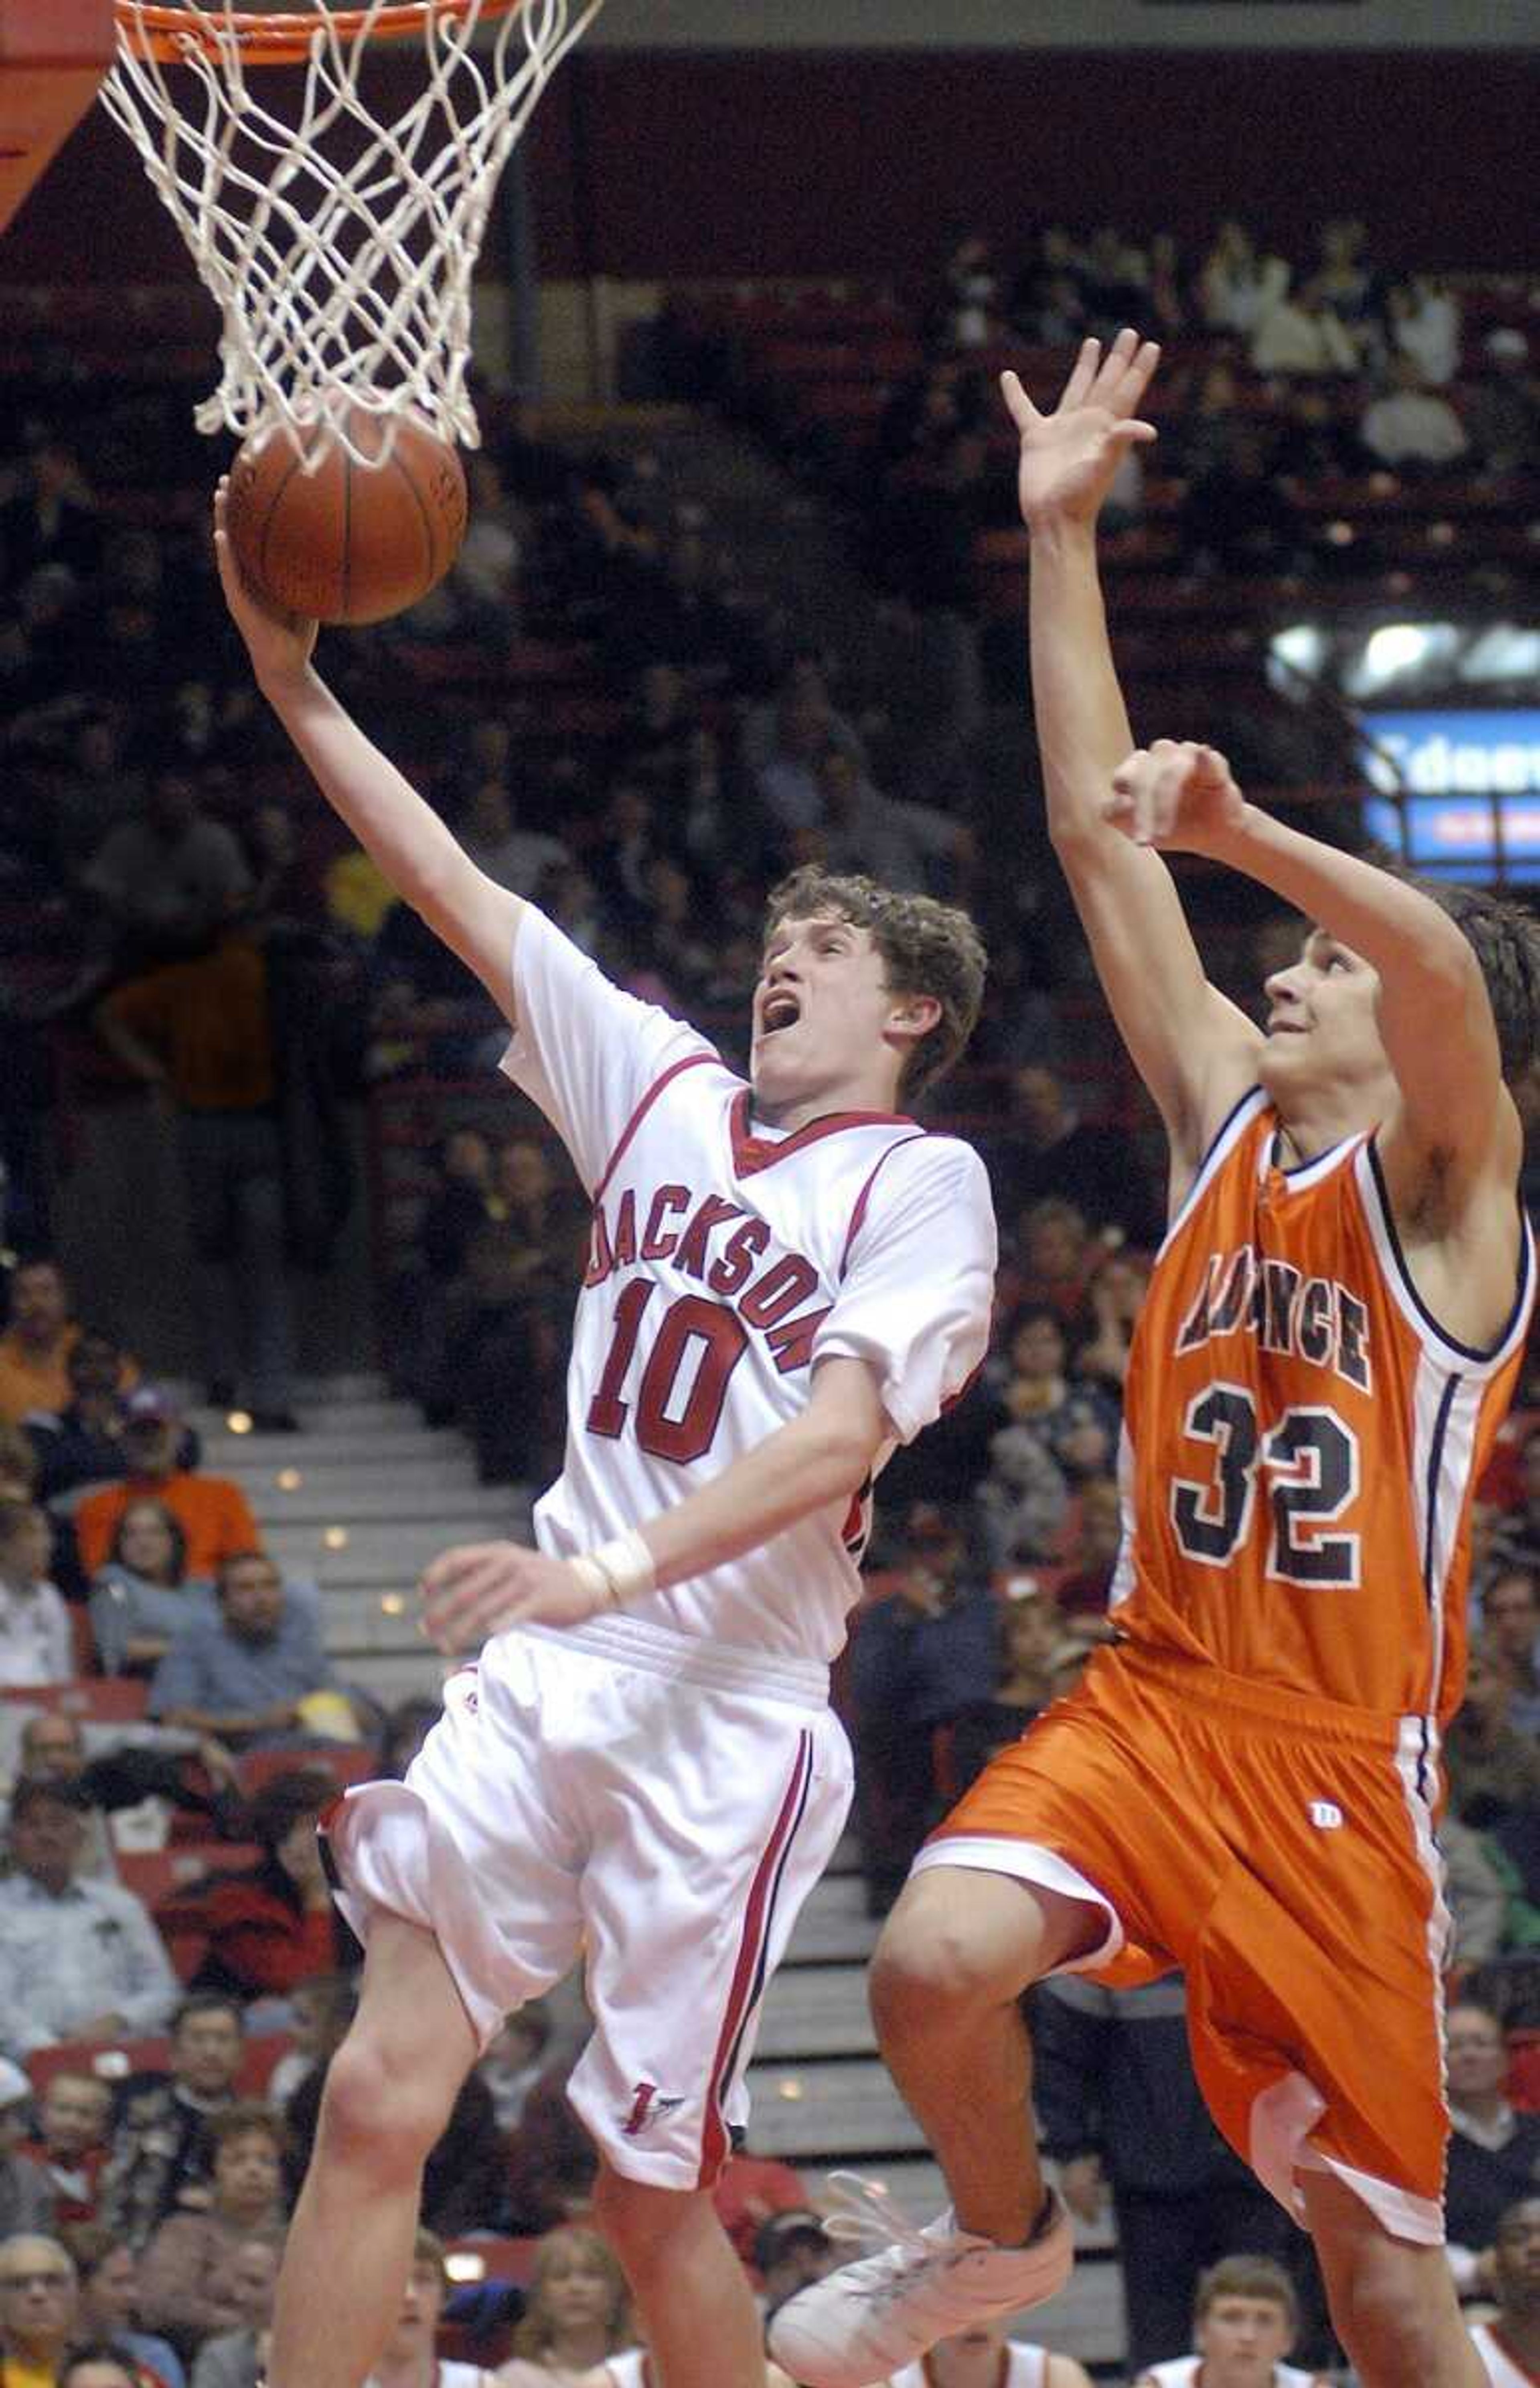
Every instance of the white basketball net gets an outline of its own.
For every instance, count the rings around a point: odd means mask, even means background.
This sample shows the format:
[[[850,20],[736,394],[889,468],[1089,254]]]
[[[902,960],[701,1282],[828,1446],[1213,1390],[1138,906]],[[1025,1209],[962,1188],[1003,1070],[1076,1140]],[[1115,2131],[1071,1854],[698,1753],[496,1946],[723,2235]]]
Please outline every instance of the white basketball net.
[[[382,124],[360,92],[360,75],[385,0],[352,11],[363,20],[345,34],[333,20],[330,0],[290,0],[297,12],[315,15],[292,123],[263,105],[262,80],[276,70],[250,61],[234,0],[181,0],[189,22],[183,64],[167,69],[153,55],[140,0],[119,0],[117,57],[101,94],[108,111],[133,141],[153,184],[184,236],[200,277],[222,311],[221,383],[195,412],[198,429],[245,434],[276,420],[296,427],[325,417],[361,463],[388,451],[397,417],[410,411],[445,438],[473,447],[480,437],[465,385],[471,356],[471,281],[497,179],[556,64],[597,14],[602,0],[527,0],[472,45],[488,0],[425,15],[421,40],[426,83],[398,121]],[[365,454],[347,432],[350,406],[382,419]]]

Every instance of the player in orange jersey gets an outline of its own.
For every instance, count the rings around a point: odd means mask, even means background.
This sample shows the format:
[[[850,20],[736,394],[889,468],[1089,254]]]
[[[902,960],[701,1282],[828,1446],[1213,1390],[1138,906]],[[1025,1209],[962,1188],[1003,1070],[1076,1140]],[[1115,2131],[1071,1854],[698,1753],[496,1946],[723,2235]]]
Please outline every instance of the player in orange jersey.
[[[1534,1296],[1532,1239],[1517,1199],[1521,1125],[1504,1077],[1534,1055],[1540,941],[1527,918],[1470,890],[1425,890],[1266,818],[1209,748],[1165,743],[1133,753],[1098,591],[1093,527],[1121,455],[1155,435],[1138,414],[1158,352],[1125,331],[1106,352],[1087,342],[1054,413],[1041,415],[1009,374],[1004,394],[1020,435],[1019,498],[1031,535],[1031,667],[1051,829],[1113,1010],[1170,1137],[1170,1223],[1130,1358],[1122,1458],[1126,1534],[1114,1592],[1117,1642],[1093,1658],[1080,1686],[986,1771],[919,1858],[874,1960],[872,1994],[884,2055],[948,2177],[953,2213],[789,2301],[771,2333],[776,2358],[810,2388],[859,2388],[929,2343],[1064,2277],[1067,2237],[1033,2149],[1020,1991],[1056,1969],[1123,1983],[1184,1970],[1193,2059],[1214,2115],[1236,2147],[1314,2236],[1336,2327],[1368,2388],[1479,2388],[1443,2253],[1440,1978],[1447,1927],[1433,1836],[1440,1728],[1461,1696],[1471,1496],[1512,1387]],[[1206,982],[1164,852],[1195,852],[1268,886],[1307,923],[1297,961],[1269,977],[1262,1031]]]

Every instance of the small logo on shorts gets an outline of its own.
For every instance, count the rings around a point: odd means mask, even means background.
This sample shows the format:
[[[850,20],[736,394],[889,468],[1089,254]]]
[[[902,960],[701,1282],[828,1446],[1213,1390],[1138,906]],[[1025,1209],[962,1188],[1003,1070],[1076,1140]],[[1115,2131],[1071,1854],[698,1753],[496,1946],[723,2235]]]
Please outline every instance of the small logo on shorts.
[[[622,2128],[625,2136],[636,2137],[684,2103],[683,2096],[660,2096],[656,2084],[643,2080],[634,2085],[632,2103]]]
[[[1343,1810],[1333,1802],[1322,1799],[1309,1801],[1307,1810],[1311,1823],[1318,1830],[1331,1831],[1342,1828],[1344,1822]]]

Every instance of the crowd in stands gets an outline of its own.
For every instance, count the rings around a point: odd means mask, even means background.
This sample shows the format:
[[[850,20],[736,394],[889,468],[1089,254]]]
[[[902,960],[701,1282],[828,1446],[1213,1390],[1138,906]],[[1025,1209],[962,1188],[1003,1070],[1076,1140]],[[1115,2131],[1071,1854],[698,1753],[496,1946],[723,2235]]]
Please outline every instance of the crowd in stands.
[[[272,1432],[294,1428],[293,1270],[326,1265],[352,1200],[347,1104],[427,1086],[431,1124],[385,1250],[385,1363],[430,1419],[463,1429],[486,1480],[539,1489],[561,1465],[567,1327],[588,1227],[581,1189],[534,1117],[487,1095],[501,1030],[479,988],[325,817],[264,718],[219,607],[205,536],[209,463],[188,445],[183,389],[81,390],[43,362],[0,422],[0,1000],[9,1055],[0,1091],[8,1302],[0,1365],[0,1757],[9,1785],[0,1903],[0,2359],[31,2388],[249,2388],[263,2371],[276,2257],[360,1954],[328,1897],[314,1825],[341,1783],[404,1767],[438,1711],[429,1699],[384,1717],[329,1657],[315,1586],[284,1578],[236,1485],[208,1474],[180,1407],[100,1318],[79,1317],[50,1243],[46,1126],[59,1101],[148,1089],[186,1180],[205,1390]],[[997,1334],[974,1392],[888,1472],[870,1589],[839,1687],[858,1753],[858,1824],[870,1911],[882,1913],[942,1807],[1058,1694],[1104,1634],[1121,1520],[1116,1473],[1122,1374],[1164,1209],[1147,1118],[1087,1057],[1098,1035],[1048,861],[981,735],[994,681],[976,542],[1013,515],[986,366],[1016,344],[1055,351],[1131,319],[1175,346],[1158,467],[1130,455],[1114,522],[1137,540],[1160,513],[1180,578],[1330,577],[1341,559],[1300,501],[1307,483],[1375,473],[1437,489],[1461,475],[1501,489],[1540,473],[1540,396],[1523,333],[1468,324],[1451,285],[1376,266],[1359,226],[1332,224],[1299,270],[1229,224],[1206,252],[1048,229],[1015,260],[966,241],[913,321],[913,351],[854,444],[776,409],[730,351],[683,327],[679,368],[759,419],[864,528],[873,620],[847,654],[808,645],[776,598],[772,573],[642,446],[578,453],[488,390],[471,537],[448,581],[409,617],[328,646],[325,665],[494,878],[528,896],[634,991],[690,1014],[738,1056],[766,887],[810,858],[971,904],[994,939],[995,971],[970,1070],[946,1099],[990,1162],[1003,1233]],[[1450,1880],[1460,2003],[1451,2015],[1451,2235],[1471,2295],[1505,2294],[1504,2231],[1536,2160],[1540,2088],[1540,1368],[1480,1504],[1470,1691],[1448,1736]],[[375,2388],[428,2388],[445,2310],[458,2348],[520,2387],[608,2361],[617,2388],[637,2382],[613,2259],[585,2227],[594,2160],[561,2094],[572,2051],[536,2009],[514,2018],[471,2077],[427,2173],[423,2237]],[[1081,2002],[1047,1988],[1044,2131],[1088,2219],[1108,2200],[1159,2301],[1129,2306],[1137,2364],[1180,2353],[1197,2270],[1240,2245],[1286,2269],[1243,2275],[1321,2347],[1319,2298],[1295,2243],[1278,2245],[1187,2090],[1178,2001]],[[795,2174],[743,2154],[721,2191],[735,2242],[774,2300],[836,2252]],[[1331,775],[1342,756],[1244,709],[1209,729],[1271,785]],[[446,2300],[445,2240],[540,2240],[523,2285]],[[82,1674],[141,1686],[141,1717],[80,1721],[43,1696]],[[1118,2125],[1145,2099],[1181,2160],[1142,2178]],[[931,2388],[974,2388],[967,2357],[941,2352]],[[1244,922],[1248,962],[1274,924]]]

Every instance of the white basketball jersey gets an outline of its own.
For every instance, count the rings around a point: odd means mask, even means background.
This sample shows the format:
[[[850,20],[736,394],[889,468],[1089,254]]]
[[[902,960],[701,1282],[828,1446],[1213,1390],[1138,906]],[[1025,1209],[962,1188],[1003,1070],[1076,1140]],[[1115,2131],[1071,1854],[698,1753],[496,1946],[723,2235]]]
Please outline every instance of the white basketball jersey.
[[[1202,2357],[1195,2355],[1155,2365],[1140,2376],[1140,2381],[1154,2383],[1154,2388],[1193,2388],[1199,2379]],[[1274,2365],[1271,2375],[1272,2388],[1316,2388],[1317,2375],[1282,2362]]]
[[[1525,2367],[1509,2350],[1497,2334],[1495,2324],[1478,2323],[1471,2328],[1471,2336],[1492,2388],[1538,2388],[1540,2374]]]
[[[1001,2352],[1004,2359],[995,2380],[994,2388],[1046,2388],[1048,2350],[1025,2343],[1006,2342]],[[890,2376],[887,2388],[936,2388],[927,2358],[903,2367]]]
[[[594,1204],[589,1265],[574,1317],[563,1473],[535,1510],[539,1547],[566,1557],[672,1506],[804,1410],[815,1361],[837,1353],[868,1362],[898,1438],[908,1441],[964,1391],[986,1350],[997,1245],[987,1174],[972,1149],[893,1114],[833,1114],[786,1136],[754,1127],[749,1089],[694,1031],[616,988],[543,914],[522,915],[514,961],[517,1029],[502,1065],[556,1127]],[[691,1636],[826,1663],[841,1648],[869,1520],[869,1483],[859,1500],[821,1509],[734,1562],[632,1604],[629,1613]]]

